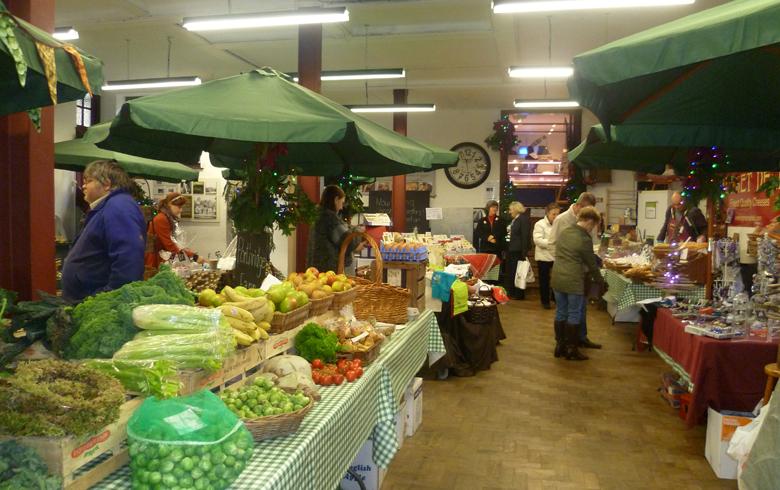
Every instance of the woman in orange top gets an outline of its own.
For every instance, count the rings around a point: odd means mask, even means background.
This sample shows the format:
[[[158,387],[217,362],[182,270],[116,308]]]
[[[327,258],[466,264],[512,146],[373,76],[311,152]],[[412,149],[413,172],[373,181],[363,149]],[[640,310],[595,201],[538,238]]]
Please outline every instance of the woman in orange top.
[[[158,213],[149,224],[147,232],[147,251],[145,255],[145,264],[146,268],[158,269],[159,265],[181,252],[200,264],[205,260],[192,250],[185,248],[181,248],[176,238],[179,233],[179,221],[181,216],[182,208],[186,202],[186,198],[179,193],[171,192],[158,204]]]

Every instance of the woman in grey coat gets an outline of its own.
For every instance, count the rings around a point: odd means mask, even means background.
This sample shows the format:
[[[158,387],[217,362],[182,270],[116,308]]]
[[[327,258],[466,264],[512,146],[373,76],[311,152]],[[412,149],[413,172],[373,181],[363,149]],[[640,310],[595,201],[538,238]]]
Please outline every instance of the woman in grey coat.
[[[319,205],[319,217],[311,229],[307,251],[307,267],[316,267],[320,272],[337,271],[340,247],[347,235],[352,232],[358,230],[349,226],[339,213],[343,209],[346,197],[342,189],[335,185],[328,185],[323,191]],[[361,250],[366,242],[354,240],[348,246],[345,257],[345,271],[350,270],[352,265],[352,254]]]

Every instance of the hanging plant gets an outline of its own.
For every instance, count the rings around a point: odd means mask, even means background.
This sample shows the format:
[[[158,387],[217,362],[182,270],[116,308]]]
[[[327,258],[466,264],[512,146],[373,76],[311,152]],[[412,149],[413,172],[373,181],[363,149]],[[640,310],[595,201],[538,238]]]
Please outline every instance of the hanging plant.
[[[776,211],[780,211],[780,190],[780,177],[775,176],[771,177],[759,187],[758,192],[764,192],[767,197],[771,198],[773,194],[777,193],[774,203],[774,208]],[[780,222],[780,215],[777,215],[776,221]]]
[[[233,222],[237,231],[244,232],[264,233],[275,226],[284,234],[289,236],[297,225],[304,223],[310,224],[316,220],[317,214],[316,206],[299,186],[294,171],[287,175],[278,171],[275,166],[275,157],[286,152],[286,145],[262,144],[258,146],[257,162],[245,161],[243,171],[245,176],[244,180],[234,185],[226,187],[226,196],[229,202],[228,215]]]
[[[518,140],[515,134],[514,128],[514,124],[509,120],[509,116],[502,116],[501,119],[493,123],[493,133],[484,140],[486,145],[495,151],[504,152],[510,152],[514,146],[518,144]]]

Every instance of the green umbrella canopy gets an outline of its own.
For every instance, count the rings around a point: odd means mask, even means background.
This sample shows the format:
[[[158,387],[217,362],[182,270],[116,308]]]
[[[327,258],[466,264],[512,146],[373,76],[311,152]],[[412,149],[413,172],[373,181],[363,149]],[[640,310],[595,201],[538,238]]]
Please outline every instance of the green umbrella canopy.
[[[104,159],[114,159],[130,176],[172,182],[198,180],[199,171],[179,163],[155,160],[104,150],[97,147],[95,143],[105,139],[109,131],[110,123],[104,123],[90,127],[83,138],[60,142],[55,144],[55,168],[66,170],[81,171],[92,161]]]
[[[277,156],[276,165],[282,172],[296,166],[303,175],[334,176],[349,172],[370,177],[396,175],[428,170],[438,165],[455,164],[459,156],[455,153],[420,144],[353,113],[348,109],[318,94],[288,80],[286,76],[272,69],[264,68],[236,76],[215,80],[201,85],[137,99],[125,103],[112,124],[109,137],[98,145],[103,148],[153,158],[191,163],[198,161],[202,151],[209,152],[213,165],[236,168],[241,167],[243,161],[255,159],[256,143],[285,143],[288,153]]]
[[[619,137],[624,144],[634,146],[667,146],[688,147],[716,145],[729,148],[773,150],[780,148],[780,62],[780,0],[734,0],[723,5],[703,11],[622,39],[575,57],[575,74],[569,82],[570,93],[584,106],[594,112],[604,126],[620,124]]]
[[[683,175],[688,171],[691,157],[690,148],[663,146],[650,147],[642,146],[629,146],[623,143],[620,136],[620,126],[611,128],[610,139],[601,125],[591,127],[587,136],[583,142],[568,153],[568,160],[583,168],[610,168],[658,174],[664,173],[666,164],[671,164],[678,175]],[[724,149],[730,160],[729,171],[736,172],[759,171],[773,171],[780,170],[780,150],[772,151],[729,150]]]
[[[56,79],[57,103],[67,102],[83,98],[88,92],[80,76],[73,59],[64,49],[67,44],[57,40],[47,33],[31,24],[10,14],[0,0],[0,115],[23,111],[35,108],[52,105],[45,69],[39,58],[36,43],[53,48],[54,59],[56,68]],[[94,93],[100,93],[103,82],[102,61],[77,49],[72,48],[79,54],[84,66],[89,85]],[[24,86],[20,81],[23,76]]]

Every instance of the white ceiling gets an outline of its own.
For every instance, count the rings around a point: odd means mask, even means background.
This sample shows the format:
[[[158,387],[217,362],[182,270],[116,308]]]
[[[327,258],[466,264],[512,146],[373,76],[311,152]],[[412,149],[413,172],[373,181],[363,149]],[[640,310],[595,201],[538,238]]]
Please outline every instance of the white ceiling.
[[[323,70],[403,67],[408,71],[406,80],[370,81],[367,92],[363,82],[324,82],[322,92],[343,104],[392,102],[392,88],[410,88],[409,102],[435,102],[440,108],[459,109],[482,108],[510,108],[514,99],[545,97],[545,82],[509,80],[505,69],[511,65],[569,64],[573,56],[619,38],[721,3],[727,0],[697,0],[693,6],[624,10],[522,15],[492,15],[489,0],[354,0],[350,1],[214,0],[60,0],[56,1],[56,25],[76,27],[82,38],[75,43],[104,61],[106,80],[166,76],[168,37],[172,44],[170,76],[197,75],[205,80],[227,76],[265,65],[284,71],[297,71],[297,28],[283,28],[196,34],[179,27],[183,17],[282,10],[299,7],[347,5],[350,11],[349,23],[325,25],[323,45]],[[549,81],[546,88],[548,98],[567,97],[565,82]],[[548,18],[552,29],[551,58],[548,54]]]

